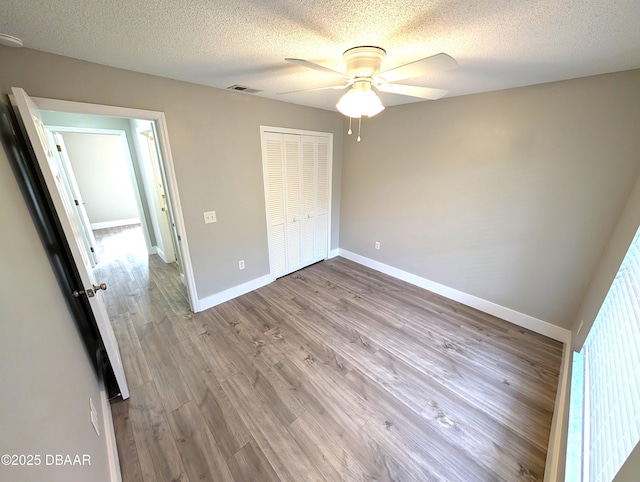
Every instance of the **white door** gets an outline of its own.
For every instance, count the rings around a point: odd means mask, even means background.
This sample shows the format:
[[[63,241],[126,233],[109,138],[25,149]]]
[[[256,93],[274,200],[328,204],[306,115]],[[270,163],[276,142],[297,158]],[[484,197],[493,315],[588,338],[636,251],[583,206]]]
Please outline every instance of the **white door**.
[[[75,205],[66,194],[61,174],[50,145],[47,140],[39,109],[22,89],[14,87],[12,100],[23,123],[27,135],[33,148],[35,155],[65,235],[80,276],[91,307],[93,311],[104,346],[115,376],[122,398],[127,400],[129,392],[117,342],[99,290],[95,290],[96,284],[88,255],[82,247],[82,230],[74,215]]]
[[[329,243],[330,191],[329,192],[330,180],[330,142],[328,138],[324,137],[315,137],[316,145],[317,161],[316,170],[316,193],[315,234],[314,238],[315,246],[315,255],[314,259],[317,261],[323,259],[328,255]]]
[[[315,254],[315,240],[316,230],[315,223],[316,219],[317,191],[317,149],[316,138],[313,136],[301,136],[302,160],[302,233],[301,241],[302,261],[305,265],[311,264],[314,260]]]
[[[265,132],[262,137],[263,164],[268,238],[269,247],[270,269],[272,276],[276,278],[287,273],[287,252],[285,226],[286,221],[285,212],[285,181],[282,142],[282,134]]]
[[[330,196],[331,140],[329,136],[304,135],[262,131],[261,135],[262,141],[264,185],[271,275],[275,278],[280,277],[326,258],[328,254],[328,246],[330,206]]]
[[[173,244],[176,261],[178,264],[181,276],[186,285],[183,256],[181,244],[181,238],[177,230],[177,224],[175,216],[175,205],[170,193],[168,179],[165,164],[162,157],[162,151],[159,142],[159,137],[157,131],[157,124],[152,121],[153,143],[153,147],[155,154],[156,164],[162,184],[163,196],[163,200],[167,208],[166,213],[168,218],[171,237]]]
[[[287,263],[287,270],[291,272],[301,268],[302,264],[301,240],[302,234],[302,182],[300,172],[300,136],[294,135],[284,135],[285,188],[286,198],[285,206],[286,216]]]
[[[153,131],[148,130],[143,132],[138,132],[138,138],[143,161],[142,165],[150,193],[150,203],[154,213],[152,219],[156,236],[156,241],[159,255],[165,263],[171,263],[177,260],[172,234],[167,195],[162,177]]]
[[[67,182],[79,219],[84,235],[92,267],[98,264],[99,260],[99,255],[95,238],[85,207],[86,203],[83,200],[64,142],[63,137],[58,132],[54,132],[53,136],[58,154],[60,165],[64,175],[66,175]]]

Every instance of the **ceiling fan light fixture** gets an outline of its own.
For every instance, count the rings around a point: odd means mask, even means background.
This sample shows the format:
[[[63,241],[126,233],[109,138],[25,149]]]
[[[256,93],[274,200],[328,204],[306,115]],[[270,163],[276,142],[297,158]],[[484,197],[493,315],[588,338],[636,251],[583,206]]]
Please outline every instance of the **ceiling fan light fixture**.
[[[2,45],[10,47],[19,48],[23,47],[23,41],[20,39],[16,37],[7,34],[1,33],[0,34],[0,45]]]
[[[344,94],[336,105],[337,109],[344,115],[353,118],[359,118],[363,116],[371,117],[381,112],[385,108],[377,95],[371,88],[371,83],[368,81],[356,81],[348,92]]]

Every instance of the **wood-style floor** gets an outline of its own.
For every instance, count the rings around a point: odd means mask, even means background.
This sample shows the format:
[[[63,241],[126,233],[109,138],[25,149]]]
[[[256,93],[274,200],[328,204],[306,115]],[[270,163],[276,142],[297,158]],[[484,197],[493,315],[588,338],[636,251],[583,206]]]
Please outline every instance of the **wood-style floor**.
[[[165,265],[155,255],[147,259],[143,247],[132,254],[105,255],[99,271],[109,284],[106,299],[123,358],[131,393],[130,400],[113,402],[112,407],[123,481],[432,481],[495,481],[542,480],[561,357],[562,344],[340,258],[325,261],[280,279],[267,286],[202,313],[189,313],[185,289],[178,279],[176,265]],[[131,247],[139,229],[120,229],[99,236],[106,253]]]

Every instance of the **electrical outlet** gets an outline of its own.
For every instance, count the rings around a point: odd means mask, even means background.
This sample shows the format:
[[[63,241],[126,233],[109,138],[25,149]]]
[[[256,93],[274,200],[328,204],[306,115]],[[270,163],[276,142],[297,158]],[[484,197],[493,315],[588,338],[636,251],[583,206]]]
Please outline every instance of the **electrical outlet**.
[[[238,264],[239,264],[239,268],[240,270],[244,270],[245,268],[245,262],[244,260],[240,260]]]
[[[210,211],[208,212],[204,212],[204,220],[205,224],[213,223],[217,222],[216,212],[214,211]]]
[[[98,417],[97,412],[91,398],[91,396],[89,400],[91,422],[98,436],[100,435],[99,427],[98,422]]]
[[[380,242],[378,242],[376,241],[374,246],[376,250],[380,250]]]

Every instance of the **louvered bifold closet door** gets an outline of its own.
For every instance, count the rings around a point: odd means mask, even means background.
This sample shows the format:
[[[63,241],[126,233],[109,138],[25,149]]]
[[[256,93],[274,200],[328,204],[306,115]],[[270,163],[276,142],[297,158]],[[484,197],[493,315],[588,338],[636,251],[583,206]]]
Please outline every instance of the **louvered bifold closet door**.
[[[316,212],[317,198],[317,157],[316,138],[311,136],[301,136],[302,158],[302,240],[302,260],[303,264],[309,264],[315,261],[315,257]]]
[[[329,204],[329,178],[330,140],[325,137],[316,137],[317,166],[316,167],[316,187],[317,185],[316,200],[315,233],[314,237],[315,253],[315,260],[325,259],[328,254],[328,234]]]
[[[331,151],[331,142],[330,137],[279,133],[262,131],[263,162],[271,276],[275,278],[283,276],[328,257],[328,238],[330,209],[329,184]]]
[[[274,277],[286,274],[287,270],[286,228],[285,205],[285,186],[283,135],[274,133],[263,133],[263,166],[265,179],[266,201],[266,211],[269,245],[269,253],[271,272]]]
[[[302,196],[301,161],[301,149],[300,136],[296,135],[283,135],[284,145],[285,180],[286,202],[285,210],[286,218],[287,271],[290,272],[302,267],[301,239],[302,237]]]

